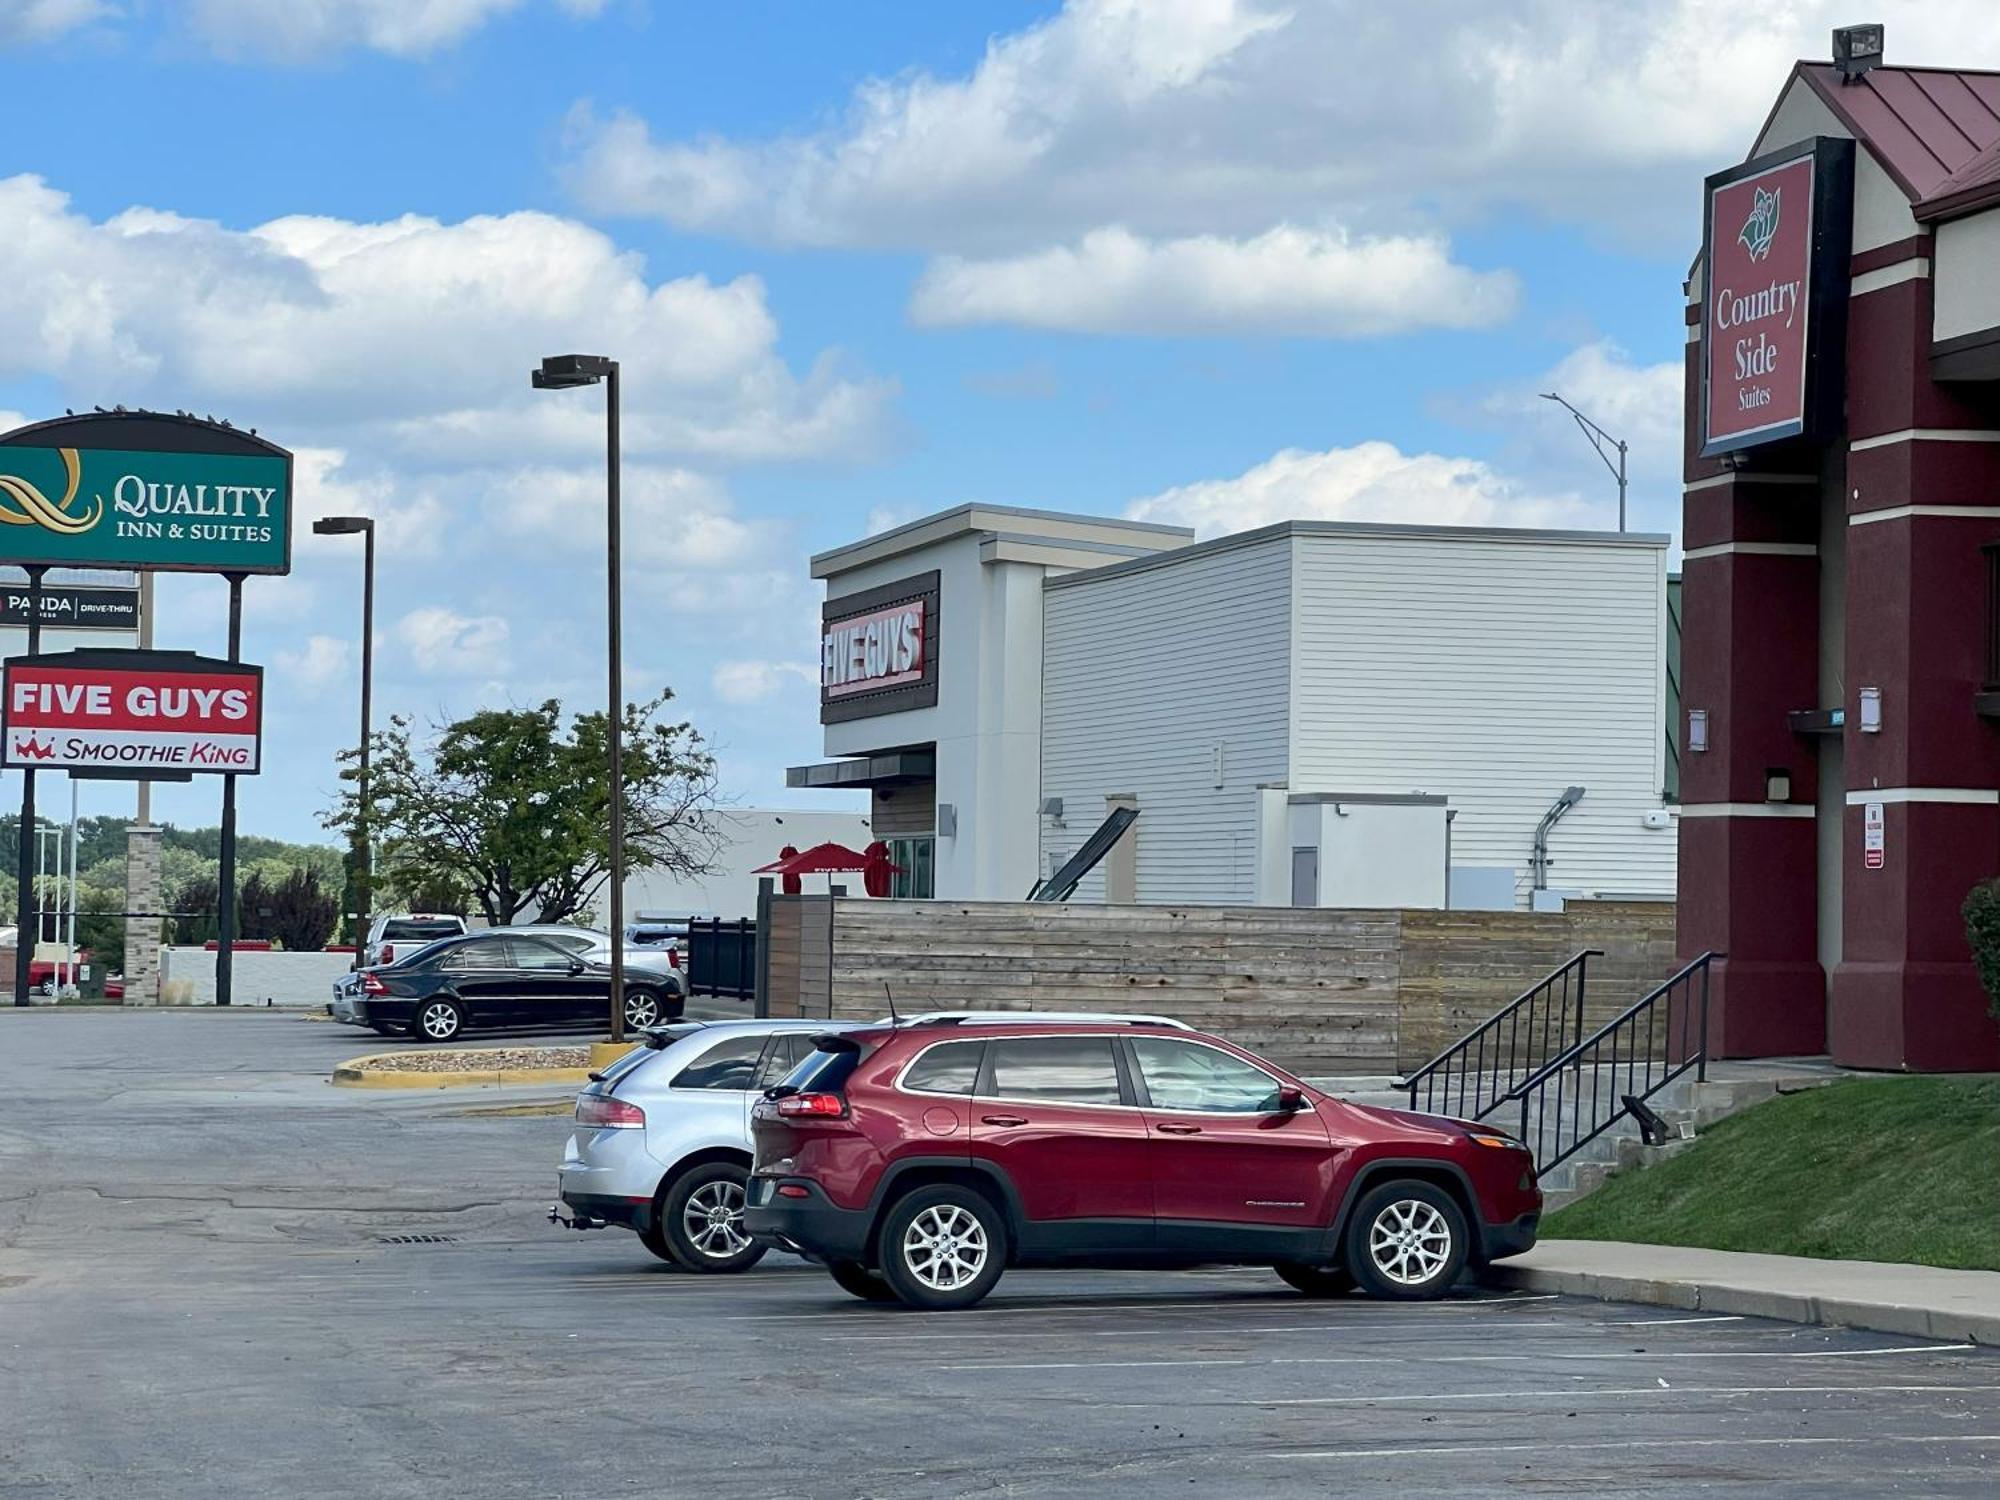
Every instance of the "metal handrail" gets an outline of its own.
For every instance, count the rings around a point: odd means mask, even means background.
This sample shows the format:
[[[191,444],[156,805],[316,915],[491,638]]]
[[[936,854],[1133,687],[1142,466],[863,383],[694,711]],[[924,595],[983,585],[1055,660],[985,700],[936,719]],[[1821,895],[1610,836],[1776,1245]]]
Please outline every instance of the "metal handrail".
[[[1519,1136],[1535,1155],[1538,1171],[1548,1171],[1659,1092],[1692,1069],[1705,1082],[1711,964],[1726,955],[1711,951],[1698,956],[1618,1016],[1516,1085],[1499,1103],[1519,1102],[1521,1109]]]
[[[1426,1064],[1399,1080],[1396,1087],[1409,1093],[1411,1109],[1418,1109],[1418,1087],[1425,1086],[1425,1111],[1436,1112],[1441,1094],[1444,1110],[1475,1120],[1505,1102],[1518,1074],[1570,1049],[1582,1039],[1588,960],[1605,956],[1601,950],[1583,949]]]

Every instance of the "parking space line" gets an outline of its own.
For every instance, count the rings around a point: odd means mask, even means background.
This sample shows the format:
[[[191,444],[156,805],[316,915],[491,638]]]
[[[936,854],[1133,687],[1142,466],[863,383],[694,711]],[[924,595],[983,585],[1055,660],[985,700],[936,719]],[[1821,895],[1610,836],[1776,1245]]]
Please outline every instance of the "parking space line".
[[[1598,1325],[1604,1327],[1645,1327],[1744,1321],[1744,1315],[1709,1315],[1684,1318],[1633,1320],[1616,1320],[1606,1321]]]
[[[1271,1450],[1231,1456],[1237,1461],[1249,1456],[1293,1460],[1442,1456],[1455,1457],[1470,1453],[1572,1452],[1725,1447],[1736,1448],[1847,1445],[1965,1443],[2000,1443],[2000,1434],[1900,1435],[1824,1435],[1820,1436],[1624,1439],[1614,1441],[1493,1444],[1485,1442],[1397,1448],[1294,1451]]]
[[[1001,1364],[985,1362],[942,1364],[932,1368],[948,1371],[1007,1371],[1231,1365],[1299,1366],[1380,1363],[1536,1363],[1556,1361],[1615,1361],[1683,1359],[1815,1359],[1897,1355],[1920,1355],[1969,1350],[1977,1347],[1970,1343],[1845,1350],[1723,1351],[1684,1350],[1644,1352],[1610,1351],[1588,1353],[1546,1352],[1527,1354],[1300,1357],[1255,1360],[1247,1358],[1144,1361],[1074,1361]]]
[[[1173,1331],[1182,1336],[1197,1332],[1210,1336],[1224,1336],[1239,1333],[1258,1336],[1277,1333],[1316,1332],[1350,1333],[1383,1331],[1396,1332],[1427,1328],[1429,1323],[1414,1322],[1327,1322],[1297,1325],[1261,1325],[1240,1330],[1228,1328],[1193,1330],[1182,1328]],[[1161,1335],[1166,1330],[1150,1328],[1104,1330],[1055,1328],[1043,1331],[983,1331],[977,1336],[981,1339],[1139,1338]],[[847,1343],[964,1340],[965,1334],[945,1333],[820,1335],[821,1341]],[[1591,1327],[1557,1319],[1545,1319],[1532,1322],[1520,1321],[1507,1323],[1506,1328],[1585,1328]]]
[[[1596,1388],[1577,1386],[1548,1390],[1508,1390],[1339,1397],[1277,1398],[1266,1400],[1247,1399],[1231,1404],[1254,1407],[1327,1406],[1426,1403],[1489,1399],[1504,1400],[1555,1399],[1575,1401],[1599,1398],[1643,1397],[1653,1401],[1668,1396],[1721,1396],[1839,1394],[1866,1395],[1916,1393],[1929,1394],[2000,1393],[2000,1385],[1879,1385],[1735,1387],[1673,1386],[1663,1389],[1655,1384],[1638,1388]]]
[[[1052,1305],[981,1307],[962,1311],[918,1313],[914,1316],[957,1324],[991,1316],[1033,1314],[1103,1315],[1142,1311],[1225,1312],[1256,1311],[1296,1312],[1300,1299],[1273,1294],[1268,1297],[1247,1298],[1237,1301],[1194,1301],[1110,1304],[1077,1303]],[[1399,1313],[1439,1314],[1473,1308],[1519,1305],[1558,1299],[1561,1294],[1536,1294],[1518,1297],[1469,1298],[1399,1309]],[[729,1314],[727,1321],[798,1320],[808,1318],[850,1318],[854,1311],[804,1314]],[[1356,1305],[1380,1310],[1382,1303],[1363,1302]],[[891,1316],[913,1316],[906,1312],[891,1312]]]

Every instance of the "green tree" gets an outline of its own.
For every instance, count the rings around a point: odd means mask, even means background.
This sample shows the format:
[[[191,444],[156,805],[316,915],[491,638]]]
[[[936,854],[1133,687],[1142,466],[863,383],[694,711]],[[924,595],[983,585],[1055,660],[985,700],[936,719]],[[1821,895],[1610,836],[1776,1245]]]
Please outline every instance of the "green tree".
[[[274,941],[285,950],[314,952],[322,950],[338,923],[337,899],[322,887],[318,871],[295,867],[273,877],[260,865],[240,887],[239,937]]]
[[[435,883],[468,893],[491,923],[509,924],[528,911],[536,922],[561,922],[588,908],[605,881],[609,866],[608,721],[604,713],[573,715],[565,727],[560,702],[550,699],[531,709],[486,710],[434,728],[428,744],[413,743],[409,718],[398,716],[372,742],[370,830],[382,851],[380,873],[391,889],[408,890]],[[691,724],[660,719],[673,694],[664,690],[656,699],[625,707],[623,763],[626,867],[698,874],[711,867],[720,840],[710,815],[716,806],[716,764]],[[357,805],[352,752],[342,752],[347,789],[323,818],[325,826],[353,835]]]
[[[2000,879],[1977,884],[1964,900],[1961,911],[1976,971],[1989,1000],[1989,1009],[1996,1021],[2000,1023]]]

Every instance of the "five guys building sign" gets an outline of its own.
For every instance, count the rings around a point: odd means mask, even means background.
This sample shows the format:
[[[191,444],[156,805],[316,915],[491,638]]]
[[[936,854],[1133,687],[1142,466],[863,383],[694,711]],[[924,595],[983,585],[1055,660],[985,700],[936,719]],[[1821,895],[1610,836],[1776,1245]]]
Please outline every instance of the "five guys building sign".
[[[1708,178],[1704,250],[1703,457],[1791,438],[1814,438],[1838,426],[1851,222],[1853,142],[1818,137]]]
[[[179,652],[78,650],[8,659],[4,667],[4,712],[0,714],[0,762],[9,768],[52,769],[124,779],[183,779],[196,772],[254,774],[260,769],[262,668]]]

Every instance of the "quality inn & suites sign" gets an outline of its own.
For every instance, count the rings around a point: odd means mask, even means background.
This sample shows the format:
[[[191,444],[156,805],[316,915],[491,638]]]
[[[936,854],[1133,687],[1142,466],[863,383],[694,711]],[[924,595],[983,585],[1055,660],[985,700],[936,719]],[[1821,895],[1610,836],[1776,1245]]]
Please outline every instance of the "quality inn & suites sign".
[[[289,572],[292,455],[248,434],[191,419],[132,413],[65,419],[19,430],[0,439],[0,563],[69,567],[103,567],[272,574]]]

